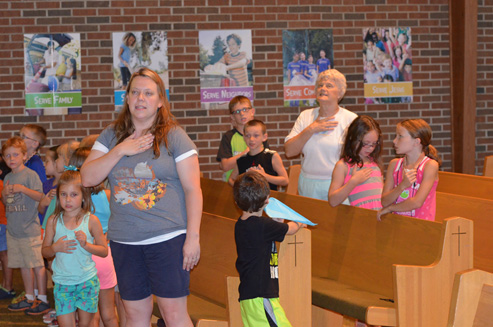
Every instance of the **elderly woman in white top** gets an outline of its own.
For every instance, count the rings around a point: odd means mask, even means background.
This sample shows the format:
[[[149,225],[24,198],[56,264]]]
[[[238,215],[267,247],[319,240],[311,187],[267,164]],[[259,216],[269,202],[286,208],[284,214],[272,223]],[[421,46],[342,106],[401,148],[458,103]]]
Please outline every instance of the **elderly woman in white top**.
[[[302,153],[302,166],[298,186],[298,191],[300,195],[328,201],[328,191],[331,181],[333,168],[340,157],[341,148],[344,140],[344,134],[347,128],[357,115],[339,106],[340,101],[346,92],[347,85],[345,76],[335,69],[329,69],[319,75],[316,82],[316,97],[320,107],[303,111],[297,119],[290,133],[285,139],[285,152],[287,157],[293,157]]]

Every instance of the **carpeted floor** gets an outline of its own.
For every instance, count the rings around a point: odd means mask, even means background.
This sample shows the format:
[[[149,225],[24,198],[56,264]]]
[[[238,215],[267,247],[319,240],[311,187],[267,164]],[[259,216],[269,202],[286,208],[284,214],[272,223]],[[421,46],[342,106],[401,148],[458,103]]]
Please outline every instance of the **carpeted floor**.
[[[11,299],[7,299],[5,300],[0,300],[0,326],[4,327],[11,326],[25,327],[36,326],[48,326],[42,322],[42,315],[38,316],[29,316],[24,314],[24,312],[12,312],[7,309],[8,305],[11,303]],[[14,289],[19,293],[24,289],[22,281],[21,274],[19,269],[14,269]],[[53,306],[53,291],[51,288],[47,291],[50,302]],[[0,269],[0,276],[4,276],[3,275]]]
[[[0,300],[0,327],[9,327],[11,326],[22,327],[41,326],[46,327],[47,325],[43,323],[42,319],[42,315],[38,316],[29,316],[24,314],[24,312],[12,312],[7,309],[8,306],[11,302],[11,298],[6,300]],[[21,276],[20,270],[16,269],[14,272],[14,288],[19,294],[24,289]],[[53,297],[53,289],[49,288],[47,292],[48,294],[48,298],[52,307],[54,306]],[[153,316],[151,326],[153,327],[157,326],[157,317]],[[2,271],[0,269],[0,277],[3,277]]]

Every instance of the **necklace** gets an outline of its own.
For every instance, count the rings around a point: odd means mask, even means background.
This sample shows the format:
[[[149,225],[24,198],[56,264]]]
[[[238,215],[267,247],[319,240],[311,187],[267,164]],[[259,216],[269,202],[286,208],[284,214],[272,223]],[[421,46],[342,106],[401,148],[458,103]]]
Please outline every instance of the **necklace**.
[[[416,161],[414,163],[410,164],[408,161],[407,157],[404,157],[404,169],[408,170],[412,170],[417,169],[417,168],[423,159],[424,158],[424,154],[420,154]]]

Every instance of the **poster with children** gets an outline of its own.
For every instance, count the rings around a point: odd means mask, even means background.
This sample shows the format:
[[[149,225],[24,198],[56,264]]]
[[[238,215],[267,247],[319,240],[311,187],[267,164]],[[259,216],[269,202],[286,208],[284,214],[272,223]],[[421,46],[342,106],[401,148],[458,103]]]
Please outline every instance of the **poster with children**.
[[[120,110],[124,103],[127,86],[131,76],[137,70],[142,67],[146,67],[155,71],[161,78],[164,82],[168,99],[169,97],[168,57],[167,55],[168,47],[167,32],[163,31],[151,31],[149,32],[116,32],[112,34],[113,48],[113,64],[112,71],[114,78],[115,110]]]
[[[365,100],[365,104],[408,103],[412,102],[413,91],[412,82],[412,73],[411,28],[393,27],[385,27],[381,28],[364,28],[362,32],[363,38],[364,91]]]
[[[253,101],[252,54],[252,41],[251,30],[206,30],[204,31],[199,31],[199,49],[200,71],[201,101],[201,107],[204,109],[227,108],[229,102],[234,96],[242,95]]]
[[[80,33],[64,33],[62,34],[24,34],[25,98],[25,114],[31,116],[52,115],[80,114],[82,107],[80,68],[81,67]]]
[[[314,106],[316,103],[315,88],[315,83],[319,74],[327,69],[334,68],[333,51],[333,35],[331,29],[321,29],[317,30],[283,30],[283,38],[284,102],[284,107],[303,106]]]

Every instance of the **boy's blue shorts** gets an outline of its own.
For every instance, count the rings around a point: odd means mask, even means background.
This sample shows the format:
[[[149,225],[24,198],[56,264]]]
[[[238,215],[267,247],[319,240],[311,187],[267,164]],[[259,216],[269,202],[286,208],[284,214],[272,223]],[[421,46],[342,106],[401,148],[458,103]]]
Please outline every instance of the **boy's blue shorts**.
[[[114,242],[110,242],[120,295],[123,300],[132,301],[141,300],[148,297],[152,294],[164,298],[177,298],[189,295],[189,286],[190,276],[189,272],[183,269],[183,247],[186,237],[186,233],[160,243],[145,245],[131,245]]]

